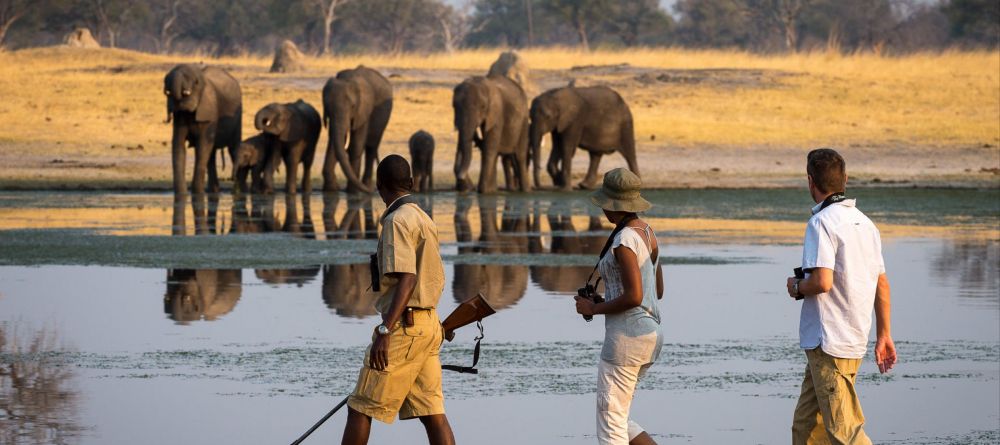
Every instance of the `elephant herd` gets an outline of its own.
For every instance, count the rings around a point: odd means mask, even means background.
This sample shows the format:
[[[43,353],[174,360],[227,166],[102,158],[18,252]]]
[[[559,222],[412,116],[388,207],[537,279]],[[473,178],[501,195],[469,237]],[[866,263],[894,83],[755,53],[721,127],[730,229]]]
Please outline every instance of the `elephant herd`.
[[[327,148],[322,168],[323,192],[340,191],[336,173],[338,162],[344,175],[347,193],[372,193],[372,179],[379,156],[379,148],[393,109],[393,86],[383,74],[364,66],[341,71],[325,83],[322,92],[322,115],[306,101],[267,104],[257,112],[253,121],[258,134],[242,140],[242,95],[238,81],[222,68],[184,63],[173,68],[164,78],[168,123],[173,122],[172,145],[173,187],[176,195],[187,193],[185,165],[188,145],[194,149],[195,159],[190,189],[195,194],[220,191],[215,150],[226,148],[232,162],[233,191],[268,194],[274,192],[273,175],[285,164],[285,193],[297,194],[300,163],[302,195],[311,193],[311,170],[322,128],[327,128]],[[619,151],[632,171],[638,173],[632,113],[620,95],[609,87],[577,87],[572,84],[546,91],[528,103],[522,72],[505,72],[493,66],[487,75],[467,78],[453,89],[454,126],[458,133],[454,169],[457,190],[490,193],[497,191],[497,160],[501,165],[507,190],[526,191],[540,187],[542,139],[551,134],[552,148],[546,167],[555,188],[570,189],[572,159],[578,147],[590,152],[589,169],[579,188],[594,188],[601,156]],[[416,191],[433,191],[434,136],[422,129],[413,134],[409,144]],[[474,146],[480,150],[480,175],[475,187],[469,174]],[[504,53],[497,62],[512,59],[511,53]],[[534,161],[533,174],[528,174]]]

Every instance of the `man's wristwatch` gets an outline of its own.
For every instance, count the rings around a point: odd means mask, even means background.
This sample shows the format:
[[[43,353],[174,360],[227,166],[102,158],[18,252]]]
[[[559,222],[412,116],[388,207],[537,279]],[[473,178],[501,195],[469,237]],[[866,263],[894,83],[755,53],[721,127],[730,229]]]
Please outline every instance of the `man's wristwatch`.
[[[379,335],[388,335],[390,332],[389,328],[383,324],[379,324],[381,325],[377,326],[376,331]]]

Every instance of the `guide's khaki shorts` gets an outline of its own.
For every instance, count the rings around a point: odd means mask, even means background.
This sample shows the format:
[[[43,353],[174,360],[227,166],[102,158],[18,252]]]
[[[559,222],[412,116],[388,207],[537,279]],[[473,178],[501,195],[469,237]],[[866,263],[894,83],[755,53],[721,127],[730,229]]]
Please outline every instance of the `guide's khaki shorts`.
[[[367,349],[355,390],[348,398],[348,407],[385,423],[392,424],[397,414],[401,420],[445,413],[441,378],[440,349],[443,338],[442,329],[436,310],[414,310],[414,327],[396,326],[389,335],[388,367],[382,372],[369,367],[370,362],[371,344]]]
[[[863,430],[865,419],[854,386],[861,359],[846,359],[833,357],[818,348],[806,351],[808,362],[793,420],[792,433],[792,445],[811,445],[824,444],[847,445],[871,445],[871,441]]]

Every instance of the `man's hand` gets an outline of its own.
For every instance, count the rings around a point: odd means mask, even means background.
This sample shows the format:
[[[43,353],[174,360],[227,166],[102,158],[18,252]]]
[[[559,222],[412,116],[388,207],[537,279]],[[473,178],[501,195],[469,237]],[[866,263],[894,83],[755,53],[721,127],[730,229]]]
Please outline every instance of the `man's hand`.
[[[799,279],[794,277],[789,277],[788,276],[786,285],[787,287],[787,291],[790,297],[794,299],[798,296],[794,288],[795,284],[795,282]]]
[[[576,305],[576,311],[582,315],[591,316],[595,314],[594,308],[595,304],[592,300],[578,296],[575,297]]]
[[[369,366],[373,369],[380,371],[384,371],[388,365],[388,359],[389,339],[390,335],[377,335],[372,345],[370,353],[370,362]]]
[[[875,347],[875,353],[876,363],[880,372],[884,374],[893,368],[897,361],[897,357],[895,347],[892,339],[888,336],[884,336],[877,339]]]

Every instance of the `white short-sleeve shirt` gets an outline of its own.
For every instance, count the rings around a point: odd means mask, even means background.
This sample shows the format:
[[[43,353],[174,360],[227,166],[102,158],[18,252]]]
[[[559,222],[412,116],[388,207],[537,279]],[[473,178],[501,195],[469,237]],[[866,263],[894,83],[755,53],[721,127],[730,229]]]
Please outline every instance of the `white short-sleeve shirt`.
[[[819,211],[820,205],[813,208],[814,214],[808,222],[805,237],[802,264],[804,270],[820,267],[833,270],[833,286],[829,292],[805,297],[801,310],[799,331],[800,345],[804,350],[821,347],[824,352],[835,357],[856,359],[863,358],[866,352],[871,323],[878,278],[885,271],[881,248],[880,234],[874,223],[855,206],[857,200],[847,199]]]

